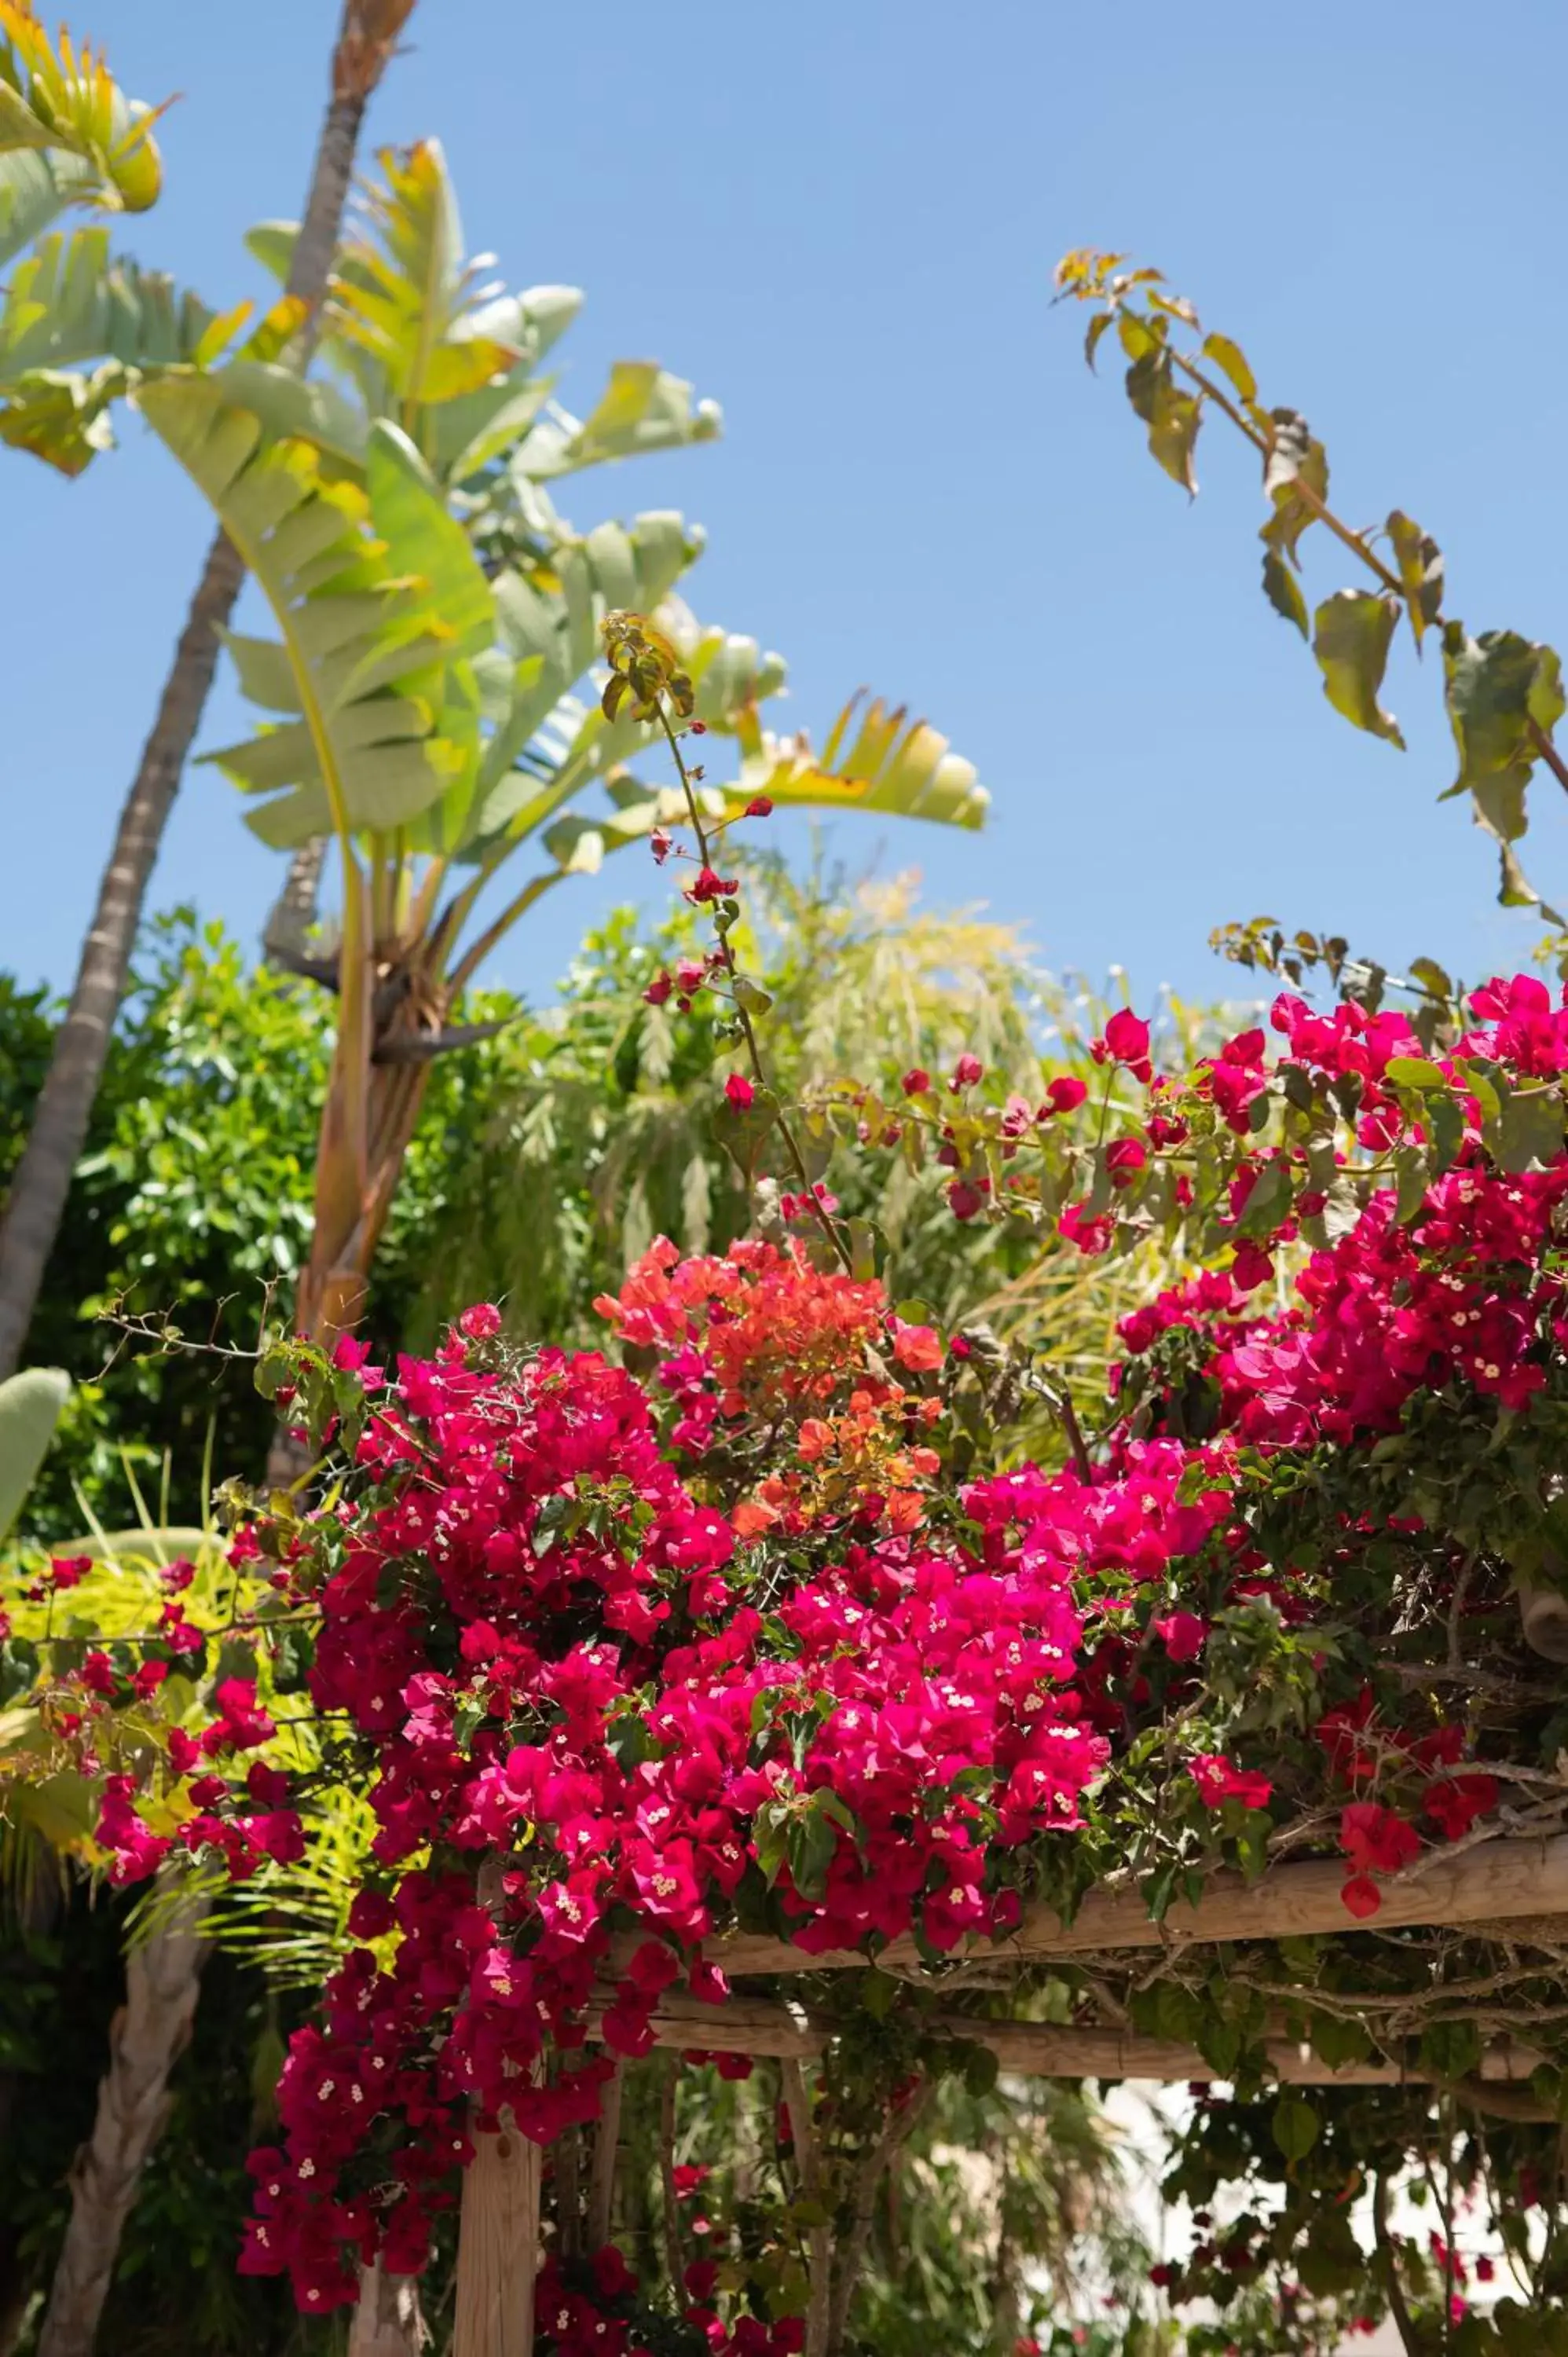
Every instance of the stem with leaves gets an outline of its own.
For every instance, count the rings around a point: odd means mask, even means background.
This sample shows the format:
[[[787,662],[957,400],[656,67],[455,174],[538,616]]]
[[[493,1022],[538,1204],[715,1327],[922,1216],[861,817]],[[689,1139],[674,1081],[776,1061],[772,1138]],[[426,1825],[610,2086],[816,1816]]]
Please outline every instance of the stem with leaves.
[[[1296,410],[1263,406],[1251,363],[1233,339],[1204,331],[1191,303],[1162,291],[1158,271],[1124,268],[1125,256],[1082,252],[1067,255],[1056,273],[1059,296],[1102,305],[1090,324],[1085,348],[1091,363],[1101,338],[1114,326],[1130,362],[1125,387],[1159,466],[1191,494],[1197,490],[1192,457],[1206,408],[1223,415],[1261,457],[1271,514],[1264,527],[1264,588],[1271,603],[1314,647],[1329,702],[1354,725],[1400,747],[1404,739],[1379,700],[1392,638],[1402,610],[1419,651],[1429,629],[1441,638],[1445,703],[1460,755],[1455,791],[1471,794],[1476,820],[1499,845],[1503,905],[1538,906],[1560,931],[1559,948],[1568,952],[1568,920],[1548,907],[1525,877],[1514,847],[1526,830],[1525,791],[1538,759],[1568,791],[1568,762],[1554,743],[1553,730],[1568,707],[1557,651],[1508,630],[1474,636],[1444,609],[1444,561],[1435,543],[1402,511],[1393,510],[1378,533],[1355,529],[1329,506],[1327,454]],[[1364,566],[1377,588],[1342,590],[1322,600],[1311,616],[1299,581],[1298,543],[1316,522]],[[1203,338],[1197,353],[1177,348],[1177,325]]]
[[[682,754],[679,734],[671,715],[671,683],[667,676],[660,676],[648,702],[670,748],[678,773],[703,870],[713,867],[712,839],[703,823],[693,779]],[[743,981],[732,941],[733,920],[715,910],[714,932],[735,1008],[736,1028],[746,1049],[755,1085],[772,1093],[752,1017],[737,986]],[[774,1117],[791,1168],[800,1181],[806,1204],[818,1222],[832,1252],[847,1274],[855,1275],[854,1255],[846,1240],[811,1179],[802,1149],[782,1109]],[[633,623],[633,617],[610,618],[623,627]],[[639,636],[647,627],[637,623]]]

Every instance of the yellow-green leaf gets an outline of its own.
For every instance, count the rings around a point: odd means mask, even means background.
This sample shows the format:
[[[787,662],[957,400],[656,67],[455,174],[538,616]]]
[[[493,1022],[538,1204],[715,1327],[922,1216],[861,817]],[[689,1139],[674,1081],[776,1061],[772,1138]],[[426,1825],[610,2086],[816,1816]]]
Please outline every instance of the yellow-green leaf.
[[[1324,676],[1325,692],[1332,705],[1356,726],[1403,748],[1403,739],[1392,716],[1382,709],[1378,700],[1399,608],[1393,597],[1374,592],[1344,590],[1324,600],[1316,609],[1314,650]]]

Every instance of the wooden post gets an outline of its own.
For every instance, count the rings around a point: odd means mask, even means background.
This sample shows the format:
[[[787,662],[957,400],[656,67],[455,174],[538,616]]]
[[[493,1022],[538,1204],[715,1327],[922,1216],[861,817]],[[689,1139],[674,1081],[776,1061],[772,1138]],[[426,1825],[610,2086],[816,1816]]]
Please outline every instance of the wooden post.
[[[618,2054],[613,2076],[601,2088],[601,2114],[596,2126],[591,2177],[588,2236],[590,2254],[608,2244],[612,2238],[615,2188],[626,2058]]]
[[[461,2207],[452,2357],[533,2357],[535,2283],[539,2262],[542,2154],[538,2146],[519,2133],[509,2111],[503,2112],[499,2134],[474,2133],[475,2157],[465,2173]]]

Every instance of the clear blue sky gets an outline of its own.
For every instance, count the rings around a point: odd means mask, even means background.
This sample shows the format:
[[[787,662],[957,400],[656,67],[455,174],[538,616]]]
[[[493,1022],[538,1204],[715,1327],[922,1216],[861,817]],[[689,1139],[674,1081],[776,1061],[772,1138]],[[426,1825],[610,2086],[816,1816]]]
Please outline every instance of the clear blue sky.
[[[1117,244],[1155,260],[1251,353],[1268,400],[1301,406],[1329,446],[1338,502],[1358,520],[1402,505],[1443,542],[1459,614],[1560,640],[1568,620],[1562,573],[1565,14],[1544,0],[1495,0],[1482,20],[1455,0],[1326,0],[1314,10],[1002,0],[795,0],[795,5],[537,6],[532,0],[423,0],[371,124],[375,144],[438,134],[453,164],[471,246],[493,249],[510,283],[575,282],[589,301],[565,348],[564,399],[585,407],[612,356],[656,356],[725,404],[723,444],[580,479],[564,501],[574,522],[676,504],[710,529],[691,595],[704,618],[755,633],[791,661],[790,723],[821,727],[859,683],[912,700],[977,764],[995,802],[984,836],[841,824],[843,855],[922,866],[929,893],[1025,921],[1047,962],[1210,994],[1228,980],[1205,949],[1213,924],[1265,909],[1402,959],[1424,949],[1476,971],[1521,958],[1540,927],[1493,908],[1494,862],[1460,804],[1434,805],[1453,770],[1436,680],[1401,652],[1388,689],[1411,751],[1359,737],[1323,703],[1309,654],[1258,593],[1256,470],[1229,433],[1206,433],[1196,507],[1152,468],[1111,361],[1097,383],[1078,357],[1081,317],[1048,309],[1050,265],[1069,243]],[[131,418],[120,450],[72,487],[0,450],[5,856],[0,873],[0,963],[63,983],[207,533],[199,506]],[[74,14],[138,93],[184,92],[166,128],[166,196],[126,242],[221,305],[258,289],[240,240],[252,220],[299,210],[338,0],[79,0]],[[189,897],[253,936],[276,872],[215,771],[189,774],[156,881],[155,906]],[[630,853],[596,882],[562,892],[499,958],[494,977],[543,992],[596,909],[660,884]],[[1533,867],[1568,890],[1568,831],[1541,786]],[[245,725],[227,683],[209,714],[208,744]],[[1319,594],[1350,576],[1320,554]]]

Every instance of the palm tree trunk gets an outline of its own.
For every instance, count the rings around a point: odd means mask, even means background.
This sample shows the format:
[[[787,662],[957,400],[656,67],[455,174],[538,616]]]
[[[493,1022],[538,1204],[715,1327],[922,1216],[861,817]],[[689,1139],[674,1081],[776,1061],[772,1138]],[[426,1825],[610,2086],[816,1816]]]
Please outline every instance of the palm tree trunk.
[[[144,2166],[168,2116],[170,2072],[189,2040],[206,1948],[201,1928],[207,1902],[188,1897],[176,1904],[157,1931],[129,1952],[126,1962],[126,2000],[111,2027],[109,2067],[102,2082],[93,2132],[78,2155],[71,2172],[72,2210],[38,2341],[37,2357],[90,2357],[124,2229]]]
[[[0,1232],[0,1371],[17,1362],[95,1096],[154,860],[214,673],[220,634],[239,593],[243,569],[221,533],[212,544],[121,823],[72,995]],[[167,2116],[169,2074],[191,2031],[200,1970],[199,1907],[193,1902],[132,1953],[127,1965],[127,2005],[114,2023],[94,2130],[72,2173],[72,2213],[38,2343],[38,2357],[90,2357],[123,2231],[145,2162]],[[416,0],[345,0],[327,110],[304,221],[291,262],[287,290],[309,305],[306,353],[336,252],[362,117]],[[377,2355],[417,2352],[424,2336],[413,2287],[373,2307],[384,2329]]]
[[[0,1226],[0,1379],[16,1371],[101,1082],[154,863],[214,675],[222,631],[231,613],[244,576],[239,557],[220,533],[211,544],[136,774],[124,803],[71,995]],[[308,305],[313,323],[330,274],[363,114],[415,0],[346,0],[332,65],[331,99],[323,126],[304,221],[292,257],[287,290]]]

